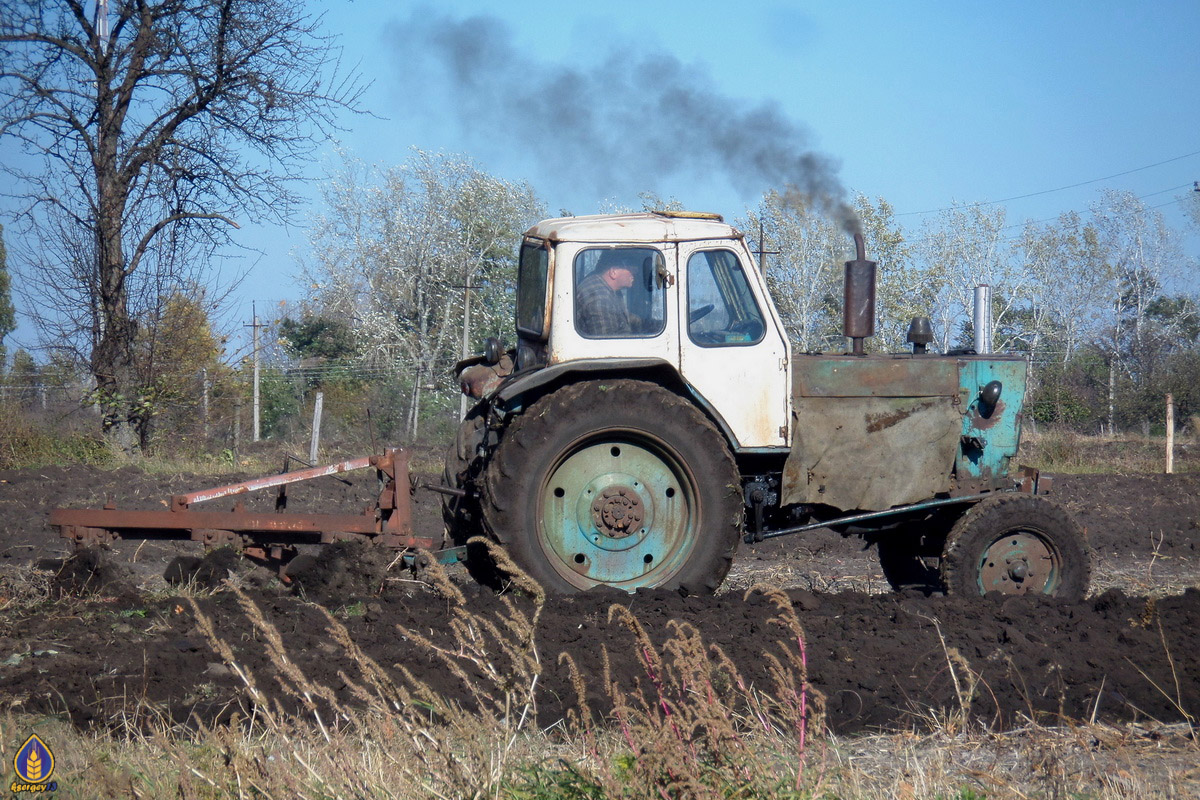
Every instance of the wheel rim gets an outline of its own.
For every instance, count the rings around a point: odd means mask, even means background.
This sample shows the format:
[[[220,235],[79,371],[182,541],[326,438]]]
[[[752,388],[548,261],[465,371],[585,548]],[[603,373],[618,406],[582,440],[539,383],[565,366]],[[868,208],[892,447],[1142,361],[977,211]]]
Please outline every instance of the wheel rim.
[[[541,489],[537,531],[539,543],[553,569],[571,585],[584,589],[603,584],[628,590],[665,584],[683,568],[694,548],[699,519],[699,503],[692,474],[674,451],[657,438],[624,432],[618,435],[594,435],[571,446],[551,468]]]
[[[1013,530],[995,539],[979,558],[978,583],[981,594],[993,591],[997,591],[1007,594],[1054,594],[1061,581],[1062,557],[1049,539],[1035,530]]]

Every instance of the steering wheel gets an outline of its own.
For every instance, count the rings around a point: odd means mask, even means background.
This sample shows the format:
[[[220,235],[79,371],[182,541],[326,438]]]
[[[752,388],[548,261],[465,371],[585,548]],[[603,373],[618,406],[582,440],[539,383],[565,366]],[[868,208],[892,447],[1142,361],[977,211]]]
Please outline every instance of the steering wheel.
[[[713,311],[715,307],[714,304],[707,304],[694,310],[689,313],[689,325],[693,324],[704,318]]]
[[[751,318],[738,321],[730,326],[728,330],[733,333],[738,333],[747,335],[752,340],[756,340],[763,334],[763,325],[761,320]]]

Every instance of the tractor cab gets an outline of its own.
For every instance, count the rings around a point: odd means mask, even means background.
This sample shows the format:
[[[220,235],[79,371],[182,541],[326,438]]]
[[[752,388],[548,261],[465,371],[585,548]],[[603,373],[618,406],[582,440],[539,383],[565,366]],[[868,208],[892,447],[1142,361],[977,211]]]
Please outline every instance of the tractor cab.
[[[738,452],[788,448],[789,348],[786,333],[741,234],[714,214],[656,212],[553,219],[538,224],[525,233],[520,256],[517,295],[517,347],[515,366],[518,371],[547,367],[565,371],[597,371],[628,368],[635,361],[674,373],[694,400],[718,422]]]

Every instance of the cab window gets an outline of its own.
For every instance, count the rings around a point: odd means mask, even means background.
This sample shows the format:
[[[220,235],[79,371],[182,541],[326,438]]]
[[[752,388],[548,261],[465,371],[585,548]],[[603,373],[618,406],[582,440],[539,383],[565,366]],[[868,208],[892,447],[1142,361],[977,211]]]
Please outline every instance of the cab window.
[[[545,314],[548,272],[548,251],[540,240],[525,241],[521,248],[519,260],[516,306],[516,327],[518,332],[541,340],[545,335]]]
[[[576,256],[574,266],[574,316],[576,329],[584,338],[646,338],[656,336],[665,329],[667,275],[662,254],[654,248],[618,248],[591,248],[583,250]]]
[[[698,345],[708,347],[748,345],[761,341],[765,332],[764,318],[757,304],[740,260],[733,251],[724,249],[695,252],[687,262],[688,332],[690,339]]]

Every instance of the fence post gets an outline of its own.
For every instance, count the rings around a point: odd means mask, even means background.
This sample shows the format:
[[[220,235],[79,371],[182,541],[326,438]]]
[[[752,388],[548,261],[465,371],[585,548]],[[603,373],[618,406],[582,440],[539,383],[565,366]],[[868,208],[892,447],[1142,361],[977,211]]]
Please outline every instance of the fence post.
[[[242,399],[240,391],[241,387],[237,387],[238,391],[234,395],[233,443],[233,453],[235,466],[237,465],[241,441],[241,425]]]
[[[315,465],[317,461],[322,413],[323,409],[323,392],[317,391],[315,399],[312,432],[309,455],[309,463]]]
[[[1173,474],[1174,426],[1174,406],[1172,394],[1168,393],[1166,396],[1166,457],[1165,470],[1167,474]]]
[[[206,445],[209,439],[209,388],[208,371],[206,367],[201,370],[202,392],[202,438]]]

